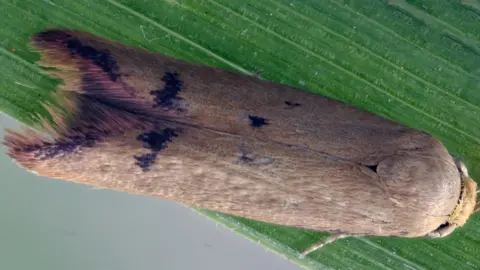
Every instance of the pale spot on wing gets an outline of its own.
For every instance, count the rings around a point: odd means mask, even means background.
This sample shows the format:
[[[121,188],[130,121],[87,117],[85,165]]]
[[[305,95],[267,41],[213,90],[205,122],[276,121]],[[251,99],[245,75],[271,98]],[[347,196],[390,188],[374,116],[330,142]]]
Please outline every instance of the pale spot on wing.
[[[393,198],[390,197],[389,200],[396,204],[398,206],[403,208],[405,206],[397,200]]]

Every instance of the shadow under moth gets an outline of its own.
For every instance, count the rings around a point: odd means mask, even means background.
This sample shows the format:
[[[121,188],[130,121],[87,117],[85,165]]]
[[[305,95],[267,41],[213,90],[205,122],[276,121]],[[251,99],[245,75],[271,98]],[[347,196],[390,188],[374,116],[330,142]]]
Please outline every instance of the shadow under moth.
[[[50,69],[44,71],[64,81],[55,92],[62,110],[46,104],[53,120],[44,120],[39,128],[47,133],[8,131],[4,143],[8,148],[10,156],[23,168],[42,176],[175,201],[190,207],[202,208],[265,222],[331,233],[330,237],[302,252],[307,254],[336,239],[351,236],[443,237],[464,224],[474,211],[476,202],[476,184],[469,176],[464,164],[452,157],[442,143],[432,136],[329,98],[257,78],[188,62],[124,45],[83,32],[61,29],[52,29],[32,35],[31,46],[42,55],[39,64]]]

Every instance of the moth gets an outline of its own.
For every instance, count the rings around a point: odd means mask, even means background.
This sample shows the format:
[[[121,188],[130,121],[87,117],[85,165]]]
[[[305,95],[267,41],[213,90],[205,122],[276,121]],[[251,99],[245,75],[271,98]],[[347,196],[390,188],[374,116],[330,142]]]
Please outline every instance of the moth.
[[[349,236],[443,237],[465,224],[474,211],[476,203],[476,182],[470,178],[464,164],[452,156],[441,142],[432,136],[341,102],[313,93],[250,76],[188,62],[122,44],[84,32],[65,29],[49,29],[31,36],[31,47],[42,55],[39,65],[49,68],[44,71],[64,82],[54,92],[62,109],[50,104],[45,105],[54,121],[45,120],[40,128],[45,134],[32,131],[21,133],[9,130],[4,142],[11,158],[26,170],[42,176],[174,201],[191,207],[202,208],[265,222],[331,233],[330,237],[304,251],[305,255],[336,239]]]

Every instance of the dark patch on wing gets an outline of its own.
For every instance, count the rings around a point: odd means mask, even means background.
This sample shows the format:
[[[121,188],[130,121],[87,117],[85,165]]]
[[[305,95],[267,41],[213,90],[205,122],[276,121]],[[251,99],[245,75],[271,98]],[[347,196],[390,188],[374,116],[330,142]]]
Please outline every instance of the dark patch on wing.
[[[377,173],[377,169],[378,165],[367,165],[365,166],[374,172]]]
[[[240,163],[249,164],[251,163],[255,160],[248,155],[244,153],[243,152],[240,158],[239,157],[239,161]]]
[[[255,154],[244,152],[246,151],[241,151],[241,154],[237,162],[237,164],[241,164],[257,166],[262,166],[271,164],[273,162],[273,158],[263,156],[265,157],[255,155]]]
[[[71,36],[71,35],[62,30],[48,30],[34,35],[34,37],[35,41],[40,42],[51,42],[64,41],[72,37]]]
[[[286,104],[288,109],[292,109],[296,107],[298,107],[302,104],[299,103],[288,101],[283,102]]]
[[[71,54],[75,54],[87,60],[91,60],[94,64],[101,68],[105,73],[107,73],[112,81],[116,81],[118,77],[118,66],[116,61],[110,54],[108,50],[99,50],[91,46],[85,45],[79,40],[75,38],[71,38],[66,41],[66,45],[69,50]]]
[[[84,147],[89,147],[89,148],[94,146],[99,137],[91,134],[82,135],[68,136],[62,139],[63,140],[58,142],[52,143],[46,142],[40,145],[31,145],[24,148],[23,151],[27,153],[33,153],[36,159],[44,160],[54,158],[58,156],[61,156],[72,153]]]
[[[155,131],[151,131],[138,135],[137,138],[138,141],[142,141],[144,148],[150,149],[152,152],[144,154],[137,156],[133,156],[136,160],[136,165],[140,166],[144,171],[148,171],[155,162],[157,157],[158,153],[167,147],[168,142],[171,142],[173,138],[178,136],[178,133],[174,130],[169,128],[165,128],[161,133]]]
[[[133,157],[136,159],[136,163],[135,164],[139,166],[139,167],[143,169],[143,171],[148,171],[155,162],[158,153],[156,152],[150,152],[152,153],[148,153]]]
[[[264,118],[256,116],[249,115],[250,125],[253,127],[257,127],[255,128],[261,127],[267,125],[269,125],[268,121]]]
[[[153,151],[158,152],[162,150],[167,146],[167,142],[171,141],[172,137],[177,137],[178,135],[175,131],[175,130],[168,128],[167,128],[162,131],[162,133],[159,133],[155,131],[151,131],[137,136],[137,140],[143,142],[145,148],[150,149]]]
[[[175,72],[166,72],[162,78],[162,81],[165,82],[164,88],[157,90],[151,91],[150,93],[155,96],[154,100],[156,103],[153,107],[177,108],[179,104],[178,105],[180,99],[178,95],[182,88],[183,84],[179,77],[179,74]]]
[[[54,45],[60,45],[66,47],[72,55],[77,55],[84,59],[92,61],[95,65],[99,67],[108,74],[110,78],[114,81],[119,77],[117,63],[108,50],[99,50],[91,46],[85,44],[67,32],[62,30],[49,30],[34,35],[33,37],[35,42],[39,44],[48,43],[51,45],[47,46],[44,44],[40,46],[49,48],[47,47]]]

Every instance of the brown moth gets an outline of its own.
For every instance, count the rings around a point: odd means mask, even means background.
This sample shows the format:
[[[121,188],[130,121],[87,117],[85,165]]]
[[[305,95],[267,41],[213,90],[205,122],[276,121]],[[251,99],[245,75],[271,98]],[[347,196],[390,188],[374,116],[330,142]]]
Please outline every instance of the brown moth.
[[[474,211],[476,200],[476,184],[469,176],[463,163],[454,159],[443,145],[434,137],[326,97],[252,77],[191,63],[124,45],[79,31],[52,29],[31,36],[32,47],[43,55],[39,65],[52,68],[46,72],[64,80],[56,94],[67,114],[47,105],[56,123],[41,126],[49,135],[43,136],[36,133],[22,134],[10,131],[5,139],[11,157],[21,166],[39,175],[126,192],[168,199],[188,206],[207,209],[265,222],[334,233],[330,238],[306,250],[306,254],[338,238],[365,235],[410,237],[443,237],[464,224]]]

